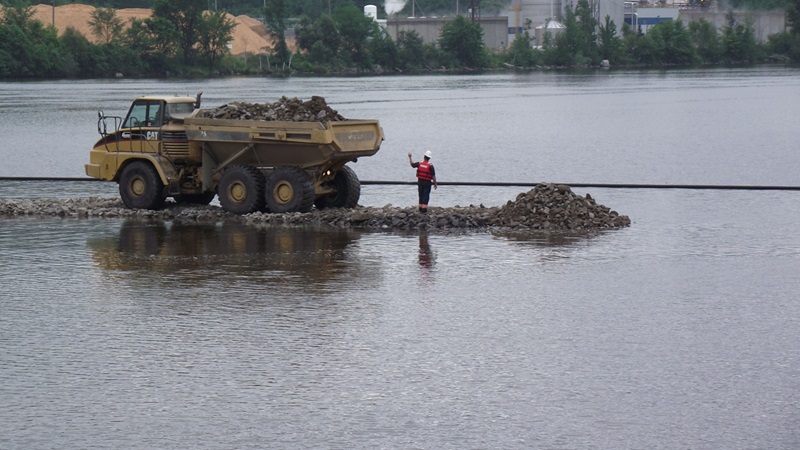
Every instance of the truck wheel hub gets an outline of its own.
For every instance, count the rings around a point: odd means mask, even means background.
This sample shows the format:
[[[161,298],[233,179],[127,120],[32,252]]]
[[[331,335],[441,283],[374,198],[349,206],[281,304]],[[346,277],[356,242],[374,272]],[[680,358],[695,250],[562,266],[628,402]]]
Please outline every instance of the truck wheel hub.
[[[274,191],[273,190],[275,199],[281,203],[287,203],[292,200],[294,196],[293,189],[291,183],[285,182],[280,182],[275,186]]]
[[[243,201],[247,196],[247,189],[243,184],[239,183],[235,183],[230,186],[229,191],[229,197],[235,202],[239,203]]]
[[[136,196],[140,196],[145,194],[146,190],[146,184],[142,178],[136,178],[131,181],[130,185],[130,189],[132,193]]]

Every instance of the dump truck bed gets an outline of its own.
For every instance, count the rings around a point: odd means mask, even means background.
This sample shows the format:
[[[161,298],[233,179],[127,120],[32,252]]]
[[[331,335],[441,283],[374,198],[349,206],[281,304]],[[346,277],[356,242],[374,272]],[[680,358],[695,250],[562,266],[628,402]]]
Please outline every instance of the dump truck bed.
[[[237,164],[246,164],[261,167],[294,166],[305,168],[326,164],[333,164],[375,154],[379,150],[383,137],[383,132],[377,120],[351,120],[324,122],[301,122],[225,119],[189,117],[184,120],[187,137],[191,143],[202,146],[219,163],[233,157]]]

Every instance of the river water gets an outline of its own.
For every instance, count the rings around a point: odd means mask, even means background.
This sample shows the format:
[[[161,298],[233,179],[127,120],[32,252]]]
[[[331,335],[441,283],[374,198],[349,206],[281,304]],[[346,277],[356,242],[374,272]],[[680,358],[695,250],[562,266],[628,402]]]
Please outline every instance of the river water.
[[[225,223],[191,226],[175,222],[27,217],[0,220],[0,448],[470,448],[596,448],[791,449],[800,447],[800,237],[800,201],[795,191],[620,189],[575,189],[632,218],[632,227],[589,237],[521,237],[474,233],[454,234],[274,229]],[[0,83],[1,177],[80,177],[94,139],[96,110],[123,115],[132,97],[152,93],[203,94],[208,105],[234,100],[273,101],[278,97],[322,95],[347,118],[379,118],[388,137],[379,153],[352,166],[362,180],[411,181],[406,153],[430,150],[441,181],[798,185],[796,120],[800,115],[800,70],[779,68],[652,72],[535,73],[365,78],[224,79],[180,81],[136,80]],[[82,181],[48,182],[0,180],[0,198],[62,198],[117,195],[114,184]],[[433,205],[502,204],[526,188],[443,186],[432,195]],[[362,205],[414,205],[413,186],[363,186]]]

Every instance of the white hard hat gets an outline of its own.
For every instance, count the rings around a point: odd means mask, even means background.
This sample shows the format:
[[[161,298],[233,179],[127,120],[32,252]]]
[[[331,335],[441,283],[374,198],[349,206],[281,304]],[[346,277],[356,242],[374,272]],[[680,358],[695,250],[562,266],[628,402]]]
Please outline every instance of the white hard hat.
[[[426,157],[430,159],[431,157],[432,159],[432,155],[431,151],[426,151],[425,154]]]

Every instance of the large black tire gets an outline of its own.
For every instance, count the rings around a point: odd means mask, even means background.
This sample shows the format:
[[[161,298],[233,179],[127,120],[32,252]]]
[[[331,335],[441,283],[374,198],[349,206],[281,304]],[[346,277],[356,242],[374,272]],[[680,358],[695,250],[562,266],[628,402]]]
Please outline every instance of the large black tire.
[[[130,162],[124,169],[119,181],[120,196],[127,207],[134,209],[148,209],[155,210],[162,207],[166,196],[164,190],[164,186],[155,168],[149,162],[142,160]]]
[[[224,172],[218,186],[218,194],[220,203],[223,209],[234,214],[248,214],[262,209],[264,204],[264,177],[262,173],[254,167],[248,166],[233,166]]]
[[[357,206],[360,198],[360,182],[354,171],[349,166],[343,166],[334,176],[333,183],[335,192],[318,197],[314,202],[316,207],[320,209],[327,208],[353,208]]]
[[[176,203],[192,204],[199,205],[209,205],[216,195],[216,192],[211,191],[200,194],[181,194],[174,197]]]
[[[278,167],[268,177],[266,183],[266,204],[268,211],[275,213],[296,212],[308,212],[313,206],[315,193],[311,177],[306,172],[299,168],[293,167]]]

